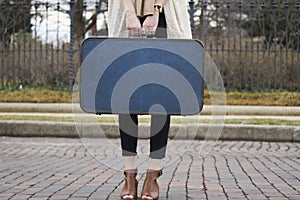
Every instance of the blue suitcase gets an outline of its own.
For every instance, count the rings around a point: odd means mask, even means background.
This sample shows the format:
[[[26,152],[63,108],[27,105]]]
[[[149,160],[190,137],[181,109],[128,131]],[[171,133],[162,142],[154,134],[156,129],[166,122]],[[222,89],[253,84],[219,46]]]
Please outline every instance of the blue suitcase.
[[[84,40],[81,47],[81,55],[80,78],[79,84],[80,88],[80,105],[83,110],[88,113],[103,114],[159,114],[182,115],[193,115],[199,113],[203,108],[204,83],[203,79],[205,51],[201,42],[196,40],[174,39],[152,39],[130,38],[106,38],[97,37]]]

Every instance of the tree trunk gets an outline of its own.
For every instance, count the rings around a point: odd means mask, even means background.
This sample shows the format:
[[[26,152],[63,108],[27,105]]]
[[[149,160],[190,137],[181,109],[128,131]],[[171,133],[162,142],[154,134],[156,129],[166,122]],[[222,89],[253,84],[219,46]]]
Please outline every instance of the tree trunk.
[[[84,27],[85,25],[83,17],[83,0],[77,0],[75,1],[74,10],[75,8],[74,15],[74,34],[75,40],[80,42],[80,41],[84,39],[85,29]]]

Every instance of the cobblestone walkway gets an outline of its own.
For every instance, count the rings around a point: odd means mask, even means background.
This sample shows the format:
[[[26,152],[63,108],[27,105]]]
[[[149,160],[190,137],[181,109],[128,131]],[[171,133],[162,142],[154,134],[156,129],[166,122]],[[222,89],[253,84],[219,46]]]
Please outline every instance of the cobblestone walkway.
[[[169,143],[163,176],[159,179],[161,199],[175,200],[188,199],[289,199],[300,200],[300,143],[281,143],[247,142],[180,141],[176,140]],[[74,199],[118,199],[123,183],[123,162],[120,156],[119,139],[83,139],[85,140],[58,138],[0,138],[0,199]],[[139,140],[139,149],[140,155],[138,161],[140,173],[137,178],[140,180],[139,193],[145,176],[144,172],[147,167],[148,140]]]

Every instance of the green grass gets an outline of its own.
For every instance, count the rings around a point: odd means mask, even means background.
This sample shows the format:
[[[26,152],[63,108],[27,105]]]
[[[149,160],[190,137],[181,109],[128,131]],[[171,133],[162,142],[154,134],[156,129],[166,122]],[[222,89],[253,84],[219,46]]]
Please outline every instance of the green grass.
[[[262,92],[253,93],[249,92],[227,92],[226,95],[226,105],[252,105],[275,106],[300,106],[300,92],[268,92],[270,93]],[[72,93],[68,92],[56,91],[44,89],[40,90],[26,89],[21,91],[14,91],[4,90],[0,91],[0,102],[13,102],[42,103],[72,103]],[[204,96],[204,104],[209,105],[210,103],[210,96],[208,91],[205,91]]]
[[[245,124],[264,125],[272,125],[293,126],[300,126],[300,120],[294,120],[272,119],[263,119],[251,118],[249,119],[225,119],[224,123],[227,124],[242,124],[247,125]],[[91,117],[77,119],[77,118],[71,117],[49,116],[33,116],[11,115],[7,115],[5,116],[0,116],[0,120],[9,120],[42,121],[64,122],[72,122],[76,121],[85,122],[91,122]],[[195,119],[184,119],[182,120],[177,118],[173,118],[171,122],[175,124],[196,123],[201,123],[206,124],[211,123],[211,120],[207,119],[203,119],[199,120]],[[98,116],[97,119],[98,122],[115,122],[115,119],[112,117],[104,117]],[[149,118],[142,118],[138,121],[141,123],[149,123]],[[95,122],[94,118],[92,118],[93,120],[92,121]],[[218,121],[216,122],[220,122],[222,121]]]
[[[238,92],[230,92],[226,94],[227,100],[227,105],[251,105],[272,106],[300,106],[300,93],[298,92],[279,92],[259,93]]]
[[[23,102],[30,103],[71,103],[72,101],[72,93],[68,92],[50,90],[46,89],[40,90],[29,89],[25,89],[20,91],[16,90],[17,91],[4,90],[0,91],[0,102],[14,102],[19,103]]]

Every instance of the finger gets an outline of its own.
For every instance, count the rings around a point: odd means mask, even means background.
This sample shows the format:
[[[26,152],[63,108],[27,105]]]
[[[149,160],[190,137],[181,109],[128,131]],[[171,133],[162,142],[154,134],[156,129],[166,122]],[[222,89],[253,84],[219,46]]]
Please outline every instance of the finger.
[[[133,29],[133,33],[134,37],[138,37],[139,33],[139,30],[137,29]]]
[[[135,29],[132,28],[128,28],[128,33],[130,38],[131,36],[131,38],[134,37],[135,37]]]
[[[155,35],[155,31],[156,29],[152,27],[153,28],[149,28],[148,35],[152,36]]]
[[[134,29],[134,36],[137,37],[141,37],[141,29]]]
[[[149,27],[145,27],[145,35],[148,35],[146,36],[151,35],[152,31],[153,28],[148,26]]]
[[[144,32],[146,36],[149,35],[149,28],[148,27],[144,27],[145,32],[144,30]]]
[[[156,31],[156,28],[152,28],[151,31],[150,35],[154,36]]]
[[[138,29],[138,37],[142,37],[143,35],[143,29]]]
[[[127,29],[128,31],[128,37],[131,38],[132,36],[132,29]]]

